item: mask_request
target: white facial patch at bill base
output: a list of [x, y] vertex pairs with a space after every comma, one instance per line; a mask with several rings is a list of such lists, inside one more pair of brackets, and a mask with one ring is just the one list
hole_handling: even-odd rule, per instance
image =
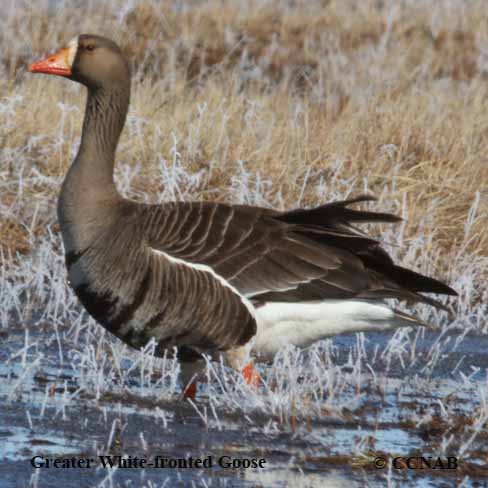
[[75, 59], [78, 48], [78, 36], [77, 36], [72, 39], [71, 39], [67, 45], [67, 62], [69, 67], [71, 68]]

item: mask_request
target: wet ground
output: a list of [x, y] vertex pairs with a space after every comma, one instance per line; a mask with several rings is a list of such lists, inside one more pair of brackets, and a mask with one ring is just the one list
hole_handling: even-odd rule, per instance
[[[119, 363], [130, 371], [119, 387], [116, 376], [111, 384], [104, 378], [87, 383], [86, 375], [111, 375], [110, 356], [118, 356], [106, 345], [107, 367], [92, 371], [87, 366], [89, 353], [71, 362], [65, 350], [87, 348], [73, 333], [54, 333], [49, 327], [26, 331], [21, 327], [14, 327], [0, 337], [0, 487], [183, 486], [301, 486], [305, 487], [348, 486], [486, 486], [488, 446], [488, 336], [467, 335], [459, 341], [459, 332], [441, 335], [429, 331], [413, 340], [392, 339], [392, 334], [373, 333], [360, 340], [355, 335], [339, 337], [328, 344], [335, 366], [324, 363], [323, 376], [336, 367], [336, 378], [317, 393], [299, 389], [307, 380], [306, 375], [295, 378], [295, 398], [286, 383], [270, 383], [260, 391], [237, 391], [222, 385], [203, 386], [194, 405], [181, 400], [170, 373], [163, 382], [157, 376], [157, 366], [149, 381], [143, 367], [132, 367], [126, 358]], [[116, 466], [121, 455], [126, 466], [135, 466], [142, 459], [154, 466], [106, 469], [99, 456], [111, 456]], [[65, 463], [90, 463], [90, 467], [33, 468], [53, 458], [63, 458]], [[189, 458], [205, 460], [205, 467], [160, 467], [165, 463], [190, 463]], [[406, 352], [386, 355], [389, 349], [408, 345]], [[252, 460], [264, 467], [241, 467]], [[261, 367], [263, 378], [267, 377], [266, 365]], [[308, 371], [306, 358], [301, 367]], [[278, 406], [279, 401], [295, 404]], [[219, 391], [226, 401], [219, 400]]]

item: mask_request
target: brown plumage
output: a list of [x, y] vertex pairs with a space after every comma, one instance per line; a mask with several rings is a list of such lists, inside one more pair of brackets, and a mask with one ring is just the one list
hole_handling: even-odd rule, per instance
[[[370, 195], [313, 208], [281, 212], [257, 207], [201, 202], [171, 202], [158, 205], [139, 204], [122, 198], [115, 187], [113, 173], [116, 146], [125, 121], [130, 97], [130, 75], [127, 61], [113, 41], [94, 35], [81, 35], [56, 55], [31, 66], [32, 71], [62, 75], [84, 84], [88, 92], [80, 149], [64, 181], [59, 200], [58, 213], [66, 254], [66, 262], [71, 286], [89, 313], [102, 325], [130, 346], [141, 348], [153, 337], [158, 344], [157, 353], [162, 355], [166, 347], [179, 346], [183, 358], [198, 357], [199, 353], [233, 350], [247, 343], [260, 327], [259, 308], [274, 302], [300, 304], [328, 300], [355, 300], [354, 304], [392, 298], [420, 301], [439, 307], [443, 305], [421, 293], [456, 294], [447, 285], [396, 265], [376, 241], [359, 232], [354, 226], [366, 222], [398, 222], [394, 215], [350, 209], [350, 205], [374, 199]], [[415, 323], [415, 319], [391, 311], [391, 316], [378, 315], [378, 323], [388, 322], [390, 327]]]

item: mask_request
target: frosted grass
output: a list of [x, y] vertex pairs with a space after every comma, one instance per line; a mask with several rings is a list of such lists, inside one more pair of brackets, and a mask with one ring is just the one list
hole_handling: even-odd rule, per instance
[[[324, 452], [336, 444], [335, 454], [365, 455], [371, 435], [378, 450], [403, 449], [427, 444], [406, 428], [389, 433], [381, 424], [410, 418], [417, 429], [439, 420], [447, 425], [458, 420], [460, 412], [471, 420], [455, 434], [450, 431], [440, 435], [436, 453], [477, 459], [488, 421], [488, 386], [483, 368], [469, 368], [469, 351], [439, 380], [438, 372], [471, 336], [484, 339], [488, 331], [488, 291], [485, 280], [488, 258], [471, 246], [479, 237], [476, 230], [485, 215], [486, 195], [481, 191], [473, 194], [455, 251], [448, 255], [439, 252], [436, 215], [444, 203], [440, 197], [433, 198], [427, 211], [418, 220], [414, 238], [408, 236], [407, 222], [381, 227], [381, 239], [392, 256], [403, 265], [432, 276], [441, 268], [449, 284], [461, 294], [458, 298], [440, 297], [452, 311], [452, 316], [424, 305], [410, 305], [404, 309], [439, 327], [426, 350], [427, 332], [422, 328], [399, 329], [379, 345], [367, 335], [357, 334], [343, 349], [333, 340], [322, 341], [303, 352], [291, 347], [280, 352], [272, 364], [258, 364], [263, 386], [257, 390], [246, 385], [241, 376], [217, 363], [208, 363], [198, 397], [189, 407], [208, 432], [236, 429], [276, 436], [284, 433], [319, 445]], [[22, 405], [28, 427], [40, 430], [51, 415], [60, 421], [79, 415], [80, 405], [96, 408], [110, 433], [94, 447], [98, 453], [112, 443], [118, 427], [111, 415], [128, 416], [137, 411], [169, 432], [178, 414], [166, 407], [180, 403], [179, 365], [173, 358], [156, 359], [152, 342], [139, 352], [128, 348], [88, 317], [67, 285], [63, 253], [56, 220], [56, 198], [67, 163], [77, 152], [81, 107], [78, 87], [58, 82], [54, 99], [42, 100], [40, 84], [31, 86], [40, 92], [29, 98], [21, 84], [27, 80], [20, 75], [20, 84], [12, 83], [0, 100], [2, 146], [0, 150], [0, 191], [10, 196], [0, 200], [0, 215], [18, 224], [31, 252], [24, 254], [0, 248], [0, 330], [3, 340], [0, 391], [1, 402]], [[121, 194], [147, 203], [204, 198], [283, 209], [347, 198], [362, 192], [374, 192], [380, 201], [368, 207], [409, 218], [411, 209], [394, 176], [400, 174], [404, 161], [398, 141], [387, 141], [376, 149], [376, 157], [388, 161], [388, 177], [381, 192], [372, 183], [378, 176], [365, 169], [360, 176], [347, 173], [350, 160], [339, 148], [327, 159], [327, 172], [315, 168], [308, 157], [311, 107], [298, 98], [288, 99], [290, 118], [288, 135], [299, 146], [280, 171], [301, 164], [309, 165], [301, 177], [288, 182], [297, 198], [290, 202], [277, 171], [276, 178], [254, 169], [253, 160], [269, 159], [273, 152], [272, 133], [283, 129], [260, 97], [246, 92], [237, 98], [250, 79], [273, 83], [267, 79], [272, 53], [281, 48], [276, 41], [258, 62], [243, 53], [229, 81], [232, 106], [224, 96], [219, 102], [197, 103], [181, 122], [176, 115], [173, 129], [165, 131], [157, 114], [180, 92], [176, 64], [178, 45], [174, 46], [164, 72], [153, 63], [158, 80], [148, 87], [143, 71], [153, 60], [141, 63], [134, 74], [133, 101], [117, 157], [116, 182]], [[324, 59], [316, 79], [306, 78], [313, 103], [338, 114], [344, 98], [355, 101], [359, 113], [393, 84], [394, 71], [385, 68], [393, 27], [402, 14], [393, 1], [384, 16], [386, 27], [376, 46], [365, 47], [354, 63], [338, 49]], [[46, 50], [58, 48], [60, 21], [67, 31], [91, 30], [103, 25], [97, 1], [86, 1], [82, 10], [67, 16], [73, 3], [66, 0], [33, 2], [27, 9], [34, 20], [56, 7], [60, 15], [53, 25], [14, 23], [19, 3], [7, 0], [1, 9], [0, 30], [16, 40], [9, 48], [15, 57], [32, 58], [32, 46], [44, 27], [52, 30]], [[455, 14], [461, 27], [466, 21], [467, 2], [450, 0], [440, 9], [429, 0], [416, 3], [433, 10], [429, 21], [433, 39], [441, 35], [444, 18]], [[265, 484], [290, 479], [297, 486], [322, 486], [323, 478], [300, 473], [293, 460], [288, 467], [262, 478], [248, 471], [248, 481]], [[17, 137], [18, 120], [14, 117], [29, 102], [32, 113], [49, 107], [49, 124]], [[107, 6], [119, 14], [102, 28], [116, 32], [142, 0], [111, 0]], [[234, 111], [242, 112], [243, 130], [237, 137], [227, 130]], [[257, 142], [245, 158], [236, 156], [231, 147], [249, 139]], [[142, 109], [148, 89], [164, 95], [150, 110]], [[476, 40], [480, 50], [478, 69], [485, 72], [486, 44], [481, 33]], [[432, 64], [426, 59], [410, 77], [425, 78]], [[116, 473], [110, 471], [99, 487], [117, 486]], [[141, 486], [173, 486], [173, 477], [158, 483], [141, 479]], [[430, 136], [433, 152], [443, 152], [434, 127]], [[224, 187], [214, 183], [222, 167], [230, 174]], [[364, 413], [367, 406], [382, 405], [375, 427], [373, 414]], [[225, 40], [232, 48], [242, 42], [229, 29]], [[382, 477], [389, 486], [397, 485], [391, 467]], [[31, 480], [31, 486], [43, 486], [42, 473], [38, 470]], [[206, 486], [224, 486], [226, 481], [203, 478]], [[450, 80], [437, 80], [447, 90], [454, 89]], [[432, 113], [438, 113], [439, 100], [432, 96]], [[212, 151], [208, 151], [208, 127], [212, 127]], [[172, 9], [192, 8], [174, 0]], [[413, 399], [422, 409], [410, 408], [406, 399]], [[343, 481], [340, 474], [329, 481], [340, 486]], [[9, 73], [0, 71], [0, 83], [4, 83]], [[48, 382], [36, 388], [39, 378], [47, 377]], [[364, 228], [378, 236], [378, 226]], [[20, 430], [14, 443], [28, 434]], [[368, 426], [362, 430], [358, 426], [364, 418]], [[334, 79], [341, 79], [340, 90], [334, 86]], [[140, 440], [141, 450], [147, 442], [143, 434]], [[279, 2], [283, 9], [291, 8], [288, 2]], [[467, 98], [472, 88], [462, 86]], [[277, 3], [263, 0], [259, 6]], [[365, 78], [371, 86], [363, 90]], [[406, 61], [399, 55], [397, 65]]]

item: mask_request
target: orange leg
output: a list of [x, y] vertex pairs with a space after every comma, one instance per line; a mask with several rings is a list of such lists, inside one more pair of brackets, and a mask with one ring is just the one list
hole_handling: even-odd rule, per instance
[[249, 362], [242, 370], [242, 374], [247, 384], [256, 387], [258, 387], [260, 383], [260, 378], [259, 374], [254, 367], [252, 363], [253, 362]]
[[189, 399], [194, 400], [196, 397], [197, 387], [197, 383], [196, 381], [192, 381], [192, 382], [188, 384], [183, 393], [183, 399]]

